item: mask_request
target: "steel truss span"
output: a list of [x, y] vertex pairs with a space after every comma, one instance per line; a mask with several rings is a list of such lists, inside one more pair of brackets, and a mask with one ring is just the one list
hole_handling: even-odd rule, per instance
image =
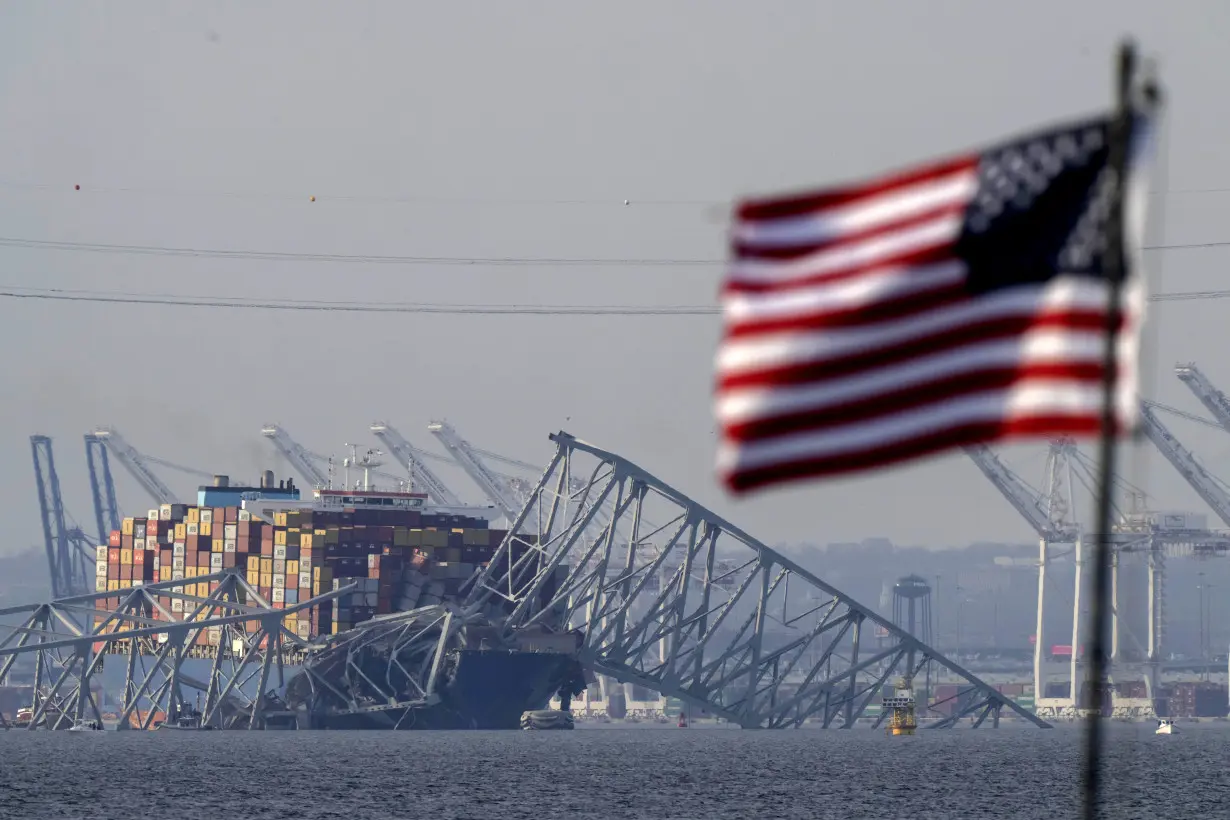
[[[922, 725], [946, 728], [969, 716], [977, 727], [989, 718], [994, 726], [1005, 708], [1038, 727], [1050, 726], [945, 656], [627, 460], [562, 432], [550, 436], [558, 449], [488, 568], [476, 577], [466, 596], [467, 613], [491, 615], [508, 611], [503, 627], [507, 634], [561, 617], [585, 636], [578, 660], [594, 671], [625, 683], [639, 684], [747, 728], [795, 727], [808, 720], [826, 727], [853, 727], [894, 677], [910, 677], [916, 685], [944, 674], [963, 683], [951, 714]], [[878, 727], [887, 716], [883, 711], [873, 724]]]
[[326, 714], [333, 719], [344, 716], [363, 715], [386, 728], [399, 729], [408, 719], [413, 723], [414, 708], [437, 705], [441, 699], [442, 670], [448, 654], [464, 646], [465, 629], [482, 619], [461, 617], [452, 607], [434, 605], [375, 619], [327, 639], [288, 686], [286, 699], [294, 706], [303, 706], [314, 715]]
[[[263, 728], [270, 714], [278, 711], [279, 704], [269, 693], [283, 684], [283, 664], [298, 662], [309, 644], [285, 627], [285, 618], [349, 591], [348, 587], [278, 610], [234, 569], [195, 578], [193, 582], [217, 582], [217, 588], [205, 597], [182, 594], [183, 580], [154, 583], [126, 590], [74, 596], [47, 603], [0, 609], [0, 620], [22, 619], [18, 627], [0, 626], [0, 684], [4, 683], [19, 655], [34, 655], [33, 715], [27, 728], [68, 729], [82, 720], [102, 723], [102, 711], [91, 686], [108, 656], [127, 665], [118, 728], [149, 728], [160, 711], [169, 724], [189, 714], [201, 725], [219, 728]], [[209, 670], [198, 678], [184, 669], [190, 660]], [[196, 690], [204, 700], [199, 710], [185, 696], [185, 690]], [[207, 636], [206, 646], [197, 641], [199, 635]]]

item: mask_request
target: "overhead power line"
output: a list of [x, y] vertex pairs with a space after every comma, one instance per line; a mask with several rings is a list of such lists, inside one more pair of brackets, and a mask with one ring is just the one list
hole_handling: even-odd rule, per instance
[[[77, 242], [0, 237], [0, 247], [92, 253], [215, 258], [241, 260], [346, 263], [353, 264], [422, 265], [528, 266], [547, 267], [717, 267], [727, 263], [722, 259], [676, 258], [626, 258], [521, 256], [455, 256], [344, 254], [227, 249], [150, 245]], [[1145, 250], [1171, 250], [1222, 247], [1230, 246], [1230, 240], [1145, 246]]]
[[[185, 198], [268, 200], [308, 202], [432, 205], [520, 206], [526, 205], [573, 206], [680, 206], [731, 207], [731, 200], [718, 198], [639, 198], [628, 194], [606, 197], [512, 197], [469, 195], [375, 194], [331, 193], [327, 191], [292, 191], [216, 190], [163, 186], [146, 186], [32, 181], [15, 179], [0, 179], [0, 189], [59, 192], [69, 195], [109, 194]], [[1181, 188], [1150, 191], [1152, 197], [1199, 194], [1230, 193], [1230, 186]]]
[[[0, 299], [113, 304], [171, 306], [250, 310], [390, 314], [503, 315], [660, 316], [696, 316], [719, 315], [722, 308], [711, 305], [555, 305], [374, 302], [216, 297], [193, 295], [126, 293], [0, 286]], [[1159, 302], [1230, 298], [1230, 289], [1214, 291], [1161, 293], [1150, 296], [1150, 301]]]
[[710, 266], [722, 264], [721, 260], [674, 258], [623, 258], [500, 256], [496, 257], [341, 254], [225, 249], [54, 241], [0, 237], [0, 246], [31, 249], [114, 254], [220, 258], [247, 260], [411, 265], [553, 266], [581, 267], [585, 266], [626, 267], [690, 266]]

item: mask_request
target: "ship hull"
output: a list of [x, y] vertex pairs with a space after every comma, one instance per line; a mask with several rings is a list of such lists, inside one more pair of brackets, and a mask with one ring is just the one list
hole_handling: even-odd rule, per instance
[[559, 653], [491, 650], [461, 650], [452, 674], [437, 703], [350, 711], [331, 711], [311, 715], [310, 728], [343, 730], [520, 730], [522, 713], [546, 708], [560, 681], [570, 673], [576, 662], [571, 656]]

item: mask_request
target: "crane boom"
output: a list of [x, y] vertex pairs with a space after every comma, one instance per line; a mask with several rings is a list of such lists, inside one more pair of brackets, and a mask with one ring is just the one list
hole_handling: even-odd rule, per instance
[[449, 453], [463, 469], [505, 516], [511, 524], [528, 501], [511, 487], [507, 480], [490, 469], [477, 454], [474, 449], [449, 423], [442, 421], [433, 421], [428, 426], [428, 430], [439, 439]]
[[461, 500], [418, 456], [415, 449], [396, 428], [383, 421], [375, 421], [370, 426], [370, 430], [405, 467], [414, 483], [423, 487], [434, 502], [445, 506], [462, 506]]
[[1163, 455], [1197, 493], [1214, 511], [1220, 519], [1230, 527], [1230, 496], [1193, 456], [1158, 419], [1150, 402], [1141, 401], [1140, 406], [1145, 434]]
[[1230, 397], [1216, 388], [1204, 373], [1193, 363], [1176, 365], [1176, 374], [1180, 380], [1184, 382], [1214, 417], [1223, 429], [1230, 432]]
[[100, 542], [104, 543], [110, 531], [120, 529], [120, 519], [113, 478], [111, 472], [107, 447], [103, 440], [92, 434], [86, 434], [84, 438], [94, 511]]
[[274, 446], [303, 478], [316, 488], [326, 487], [330, 484], [328, 477], [317, 468], [312, 462], [313, 455], [299, 444], [282, 428], [276, 424], [267, 424], [262, 427], [262, 435], [270, 439]]
[[964, 447], [965, 452], [983, 473], [1043, 540], [1061, 543], [1072, 540], [1077, 534], [1075, 530], [1062, 526], [1056, 526], [1038, 494], [1022, 479], [1005, 465], [989, 447], [979, 444]]
[[30, 437], [46, 553], [53, 597], [60, 598], [92, 591], [90, 581], [94, 576], [95, 555], [89, 540], [79, 528], [68, 526], [58, 476], [55, 465], [51, 438], [43, 435], [35, 435]]
[[111, 454], [119, 460], [148, 494], [159, 504], [174, 503], [177, 497], [150, 469], [141, 453], [134, 448], [113, 428], [99, 427], [91, 434], [103, 442], [108, 448]]

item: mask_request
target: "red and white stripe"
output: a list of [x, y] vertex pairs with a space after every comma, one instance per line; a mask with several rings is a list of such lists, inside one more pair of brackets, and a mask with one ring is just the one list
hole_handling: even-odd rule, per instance
[[[738, 492], [778, 482], [871, 469], [971, 443], [1030, 436], [1093, 435], [1100, 430], [1101, 386], [1107, 285], [1094, 279], [1059, 276], [1048, 282], [971, 296], [965, 288], [966, 268], [954, 252], [965, 209], [977, 190], [977, 156], [967, 156], [855, 187], [741, 204], [732, 234], [733, 259], [723, 290], [725, 333], [718, 355], [716, 411], [722, 434], [717, 469], [729, 489]], [[1125, 312], [1120, 339], [1117, 402], [1121, 425], [1132, 426], [1136, 417], [1136, 355], [1145, 294], [1134, 276], [1125, 289]]]

